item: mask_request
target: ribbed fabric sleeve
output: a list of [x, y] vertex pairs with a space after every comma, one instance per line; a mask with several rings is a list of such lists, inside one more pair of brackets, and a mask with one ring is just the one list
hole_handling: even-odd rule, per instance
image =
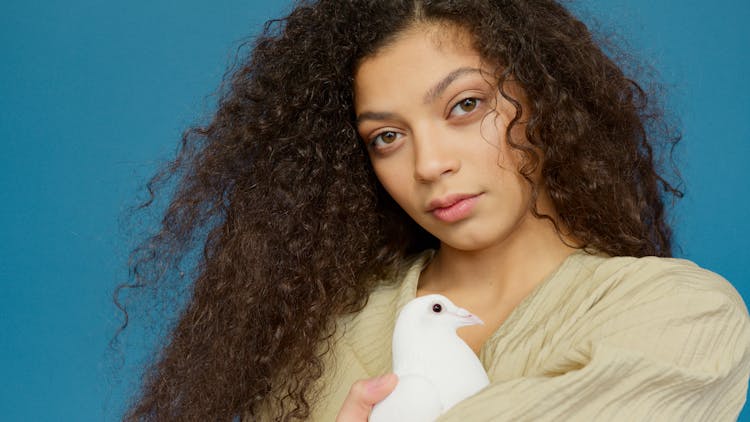
[[[572, 255], [522, 302], [483, 346], [480, 357], [492, 382], [488, 387], [457, 405], [438, 420], [442, 422], [489, 421], [634, 420], [645, 421], [734, 421], [745, 401], [750, 363], [750, 322], [743, 300], [725, 279], [686, 260], [657, 258], [611, 258], [578, 252]], [[419, 275], [429, 256], [425, 254], [415, 259], [401, 281], [376, 290], [361, 313], [341, 322], [341, 336], [329, 358], [327, 373], [321, 381], [326, 394], [315, 408], [314, 420], [333, 421], [352, 383], [358, 379], [379, 375], [391, 370], [391, 337], [398, 309], [415, 296]]]

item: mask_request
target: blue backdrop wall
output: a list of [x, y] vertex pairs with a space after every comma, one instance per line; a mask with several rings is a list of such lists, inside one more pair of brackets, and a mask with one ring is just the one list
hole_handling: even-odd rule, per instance
[[[128, 359], [119, 371], [118, 356], [108, 352], [108, 342], [121, 318], [110, 301], [114, 285], [126, 277], [127, 248], [133, 241], [119, 227], [122, 214], [142, 192], [145, 177], [174, 152], [182, 130], [210, 115], [214, 101], [213, 94], [242, 39], [258, 32], [263, 22], [288, 10], [288, 2], [137, 0], [119, 3], [77, 0], [67, 2], [4, 0], [0, 15], [0, 138], [0, 326], [0, 418], [7, 421], [73, 421], [117, 420], [138, 376], [136, 363], [147, 349], [142, 345], [125, 343]], [[744, 0], [697, 1], [693, 0], [585, 0], [575, 7], [587, 18], [617, 29], [643, 59], [657, 69], [670, 89], [669, 101], [682, 121], [685, 137], [678, 154], [687, 194], [675, 210], [678, 254], [721, 274], [734, 283], [746, 300], [750, 299], [750, 284], [744, 267], [750, 260], [746, 239], [750, 236], [747, 158], [750, 154], [750, 53], [750, 34], [745, 26], [750, 19], [750, 3]]]

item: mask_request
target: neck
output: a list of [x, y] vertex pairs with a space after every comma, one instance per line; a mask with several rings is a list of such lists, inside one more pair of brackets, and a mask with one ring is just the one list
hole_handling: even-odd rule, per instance
[[460, 250], [443, 243], [435, 257], [424, 271], [420, 280], [420, 289], [423, 294], [432, 293], [440, 293], [463, 298], [462, 302], [495, 303], [499, 300], [503, 300], [524, 297], [560, 265], [575, 249], [564, 242], [558, 235], [550, 221], [529, 216], [521, 223], [528, 226], [521, 236], [510, 237], [500, 242], [475, 250]]

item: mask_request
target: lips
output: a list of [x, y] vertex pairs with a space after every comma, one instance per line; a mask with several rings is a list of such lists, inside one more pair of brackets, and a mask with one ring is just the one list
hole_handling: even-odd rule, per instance
[[454, 194], [431, 201], [428, 205], [427, 210], [436, 218], [445, 222], [453, 222], [461, 220], [469, 216], [477, 202], [480, 194]]

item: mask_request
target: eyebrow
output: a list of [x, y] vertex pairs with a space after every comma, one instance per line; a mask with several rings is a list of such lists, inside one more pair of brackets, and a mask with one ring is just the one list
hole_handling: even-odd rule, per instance
[[399, 115], [395, 113], [387, 112], [363, 112], [356, 117], [356, 124], [359, 125], [362, 121], [367, 120], [399, 120]]
[[[435, 101], [454, 81], [465, 74], [474, 73], [481, 73], [481, 69], [470, 67], [462, 67], [452, 71], [427, 91], [423, 99], [424, 104], [428, 104]], [[365, 120], [399, 120], [400, 115], [390, 112], [363, 112], [356, 117], [356, 124], [359, 125]]]
[[424, 96], [423, 101], [426, 104], [433, 102], [450, 86], [450, 84], [463, 75], [470, 73], [481, 73], [481, 69], [470, 67], [462, 67], [452, 71], [430, 89]]

